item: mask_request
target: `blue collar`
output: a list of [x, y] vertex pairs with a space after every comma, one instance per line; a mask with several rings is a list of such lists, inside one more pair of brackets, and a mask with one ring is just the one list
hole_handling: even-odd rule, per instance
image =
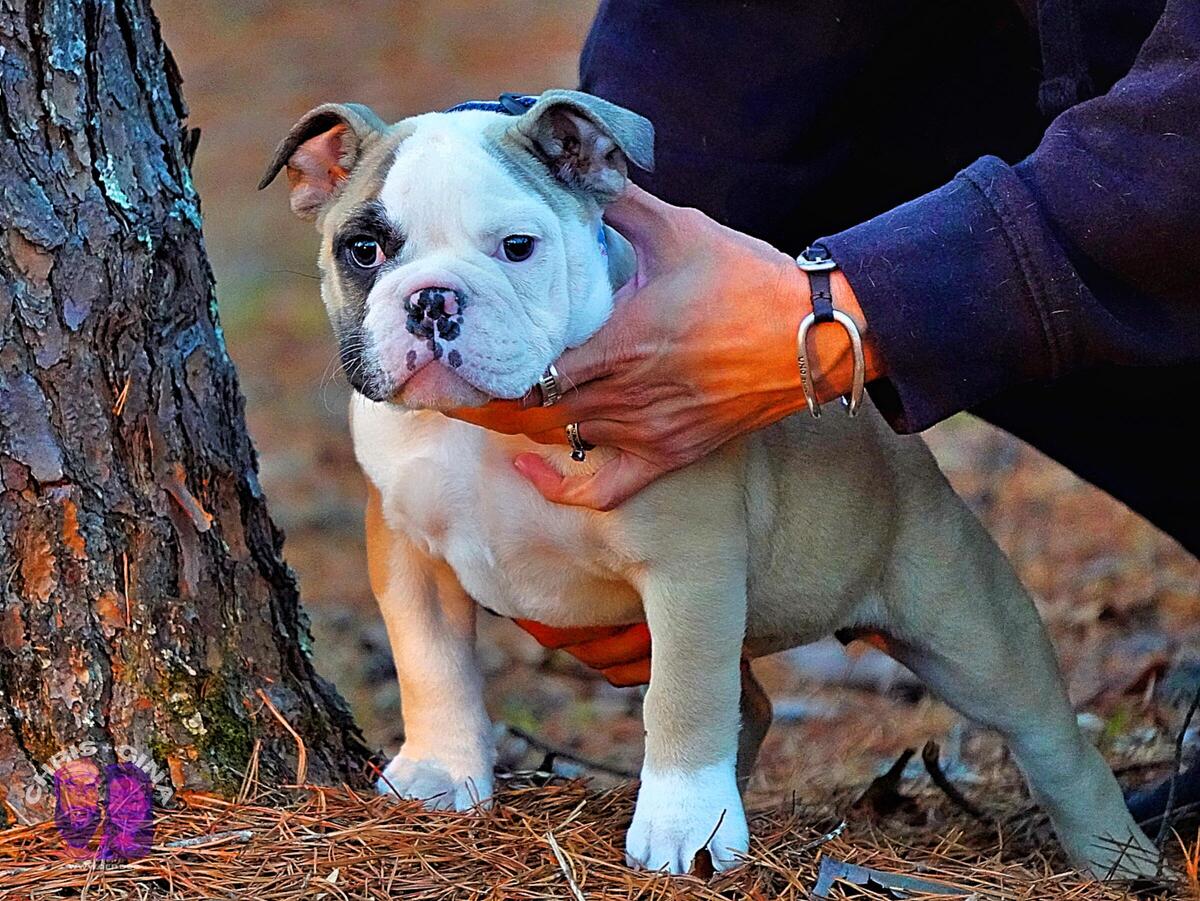
[[532, 95], [526, 95], [510, 92], [505, 92], [495, 101], [474, 100], [463, 102], [443, 111], [447, 113], [470, 110], [480, 110], [503, 113], [509, 115], [521, 115], [534, 105], [539, 97]]

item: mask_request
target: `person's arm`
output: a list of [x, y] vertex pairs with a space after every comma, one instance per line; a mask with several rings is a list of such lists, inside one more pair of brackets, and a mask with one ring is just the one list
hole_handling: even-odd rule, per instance
[[1036, 151], [1014, 167], [985, 156], [938, 190], [823, 241], [844, 270], [870, 325], [887, 377], [871, 387], [872, 398], [896, 430], [918, 431], [1024, 381], [1053, 379], [1092, 364], [1167, 365], [1200, 358], [1200, 68], [1200, 5], [1191, 0], [1171, 0], [1131, 71], [1105, 95], [1073, 107], [1054, 120]]

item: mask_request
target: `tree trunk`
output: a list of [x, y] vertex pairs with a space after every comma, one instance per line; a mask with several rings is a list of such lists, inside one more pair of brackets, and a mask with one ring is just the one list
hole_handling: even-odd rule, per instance
[[45, 776], [65, 759], [96, 749], [98, 764], [136, 751], [159, 781], [159, 798], [183, 787], [235, 791], [258, 740], [260, 777], [290, 783], [297, 776], [299, 745], [264, 703], [260, 689], [306, 744], [308, 777], [316, 782], [350, 779], [361, 773], [365, 751], [343, 701], [314, 671], [308, 655], [309, 632], [292, 574], [281, 558], [281, 535], [267, 514], [233, 367], [224, 347], [189, 168], [198, 132], [187, 130], [179, 75], [147, 0], [0, 0], [0, 784], [8, 818], [34, 819], [54, 810]]

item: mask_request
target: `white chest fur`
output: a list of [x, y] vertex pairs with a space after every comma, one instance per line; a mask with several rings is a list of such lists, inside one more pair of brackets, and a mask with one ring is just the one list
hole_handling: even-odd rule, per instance
[[358, 462], [382, 496], [383, 515], [391, 527], [409, 538], [418, 552], [450, 566], [465, 591], [480, 604], [502, 615], [532, 619], [551, 625], [618, 624], [642, 619], [641, 599], [628, 578], [629, 566], [613, 549], [612, 530], [620, 528], [618, 515], [548, 504], [514, 468], [511, 460], [523, 450], [548, 451], [522, 438], [504, 437], [432, 412], [403, 410], [355, 396], [351, 405], [351, 425]]

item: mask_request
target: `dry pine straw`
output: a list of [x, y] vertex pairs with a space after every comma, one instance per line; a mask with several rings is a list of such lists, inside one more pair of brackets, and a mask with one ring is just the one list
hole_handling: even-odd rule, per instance
[[[995, 825], [977, 824], [933, 793], [918, 796], [930, 815], [919, 827], [891, 820], [873, 824], [854, 814], [842, 834], [829, 838], [838, 820], [831, 812], [778, 805], [751, 815], [753, 838], [747, 865], [709, 880], [632, 872], [623, 863], [622, 844], [635, 796], [631, 785], [600, 793], [575, 780], [539, 786], [513, 781], [500, 790], [495, 806], [481, 815], [426, 812], [413, 802], [399, 803], [346, 789], [309, 786], [291, 791], [255, 789], [247, 801], [230, 802], [202, 793], [181, 793], [179, 808], [160, 813], [151, 854], [136, 861], [108, 865], [67, 860], [52, 823], [0, 831], [0, 899], [252, 899], [515, 899], [810, 899], [821, 856], [963, 887], [962, 898], [1055, 901], [1126, 898], [1128, 893], [1069, 874], [1050, 844], [1042, 855], [1035, 825], [1027, 816], [998, 831]], [[836, 886], [830, 897], [886, 898], [891, 895]]]

